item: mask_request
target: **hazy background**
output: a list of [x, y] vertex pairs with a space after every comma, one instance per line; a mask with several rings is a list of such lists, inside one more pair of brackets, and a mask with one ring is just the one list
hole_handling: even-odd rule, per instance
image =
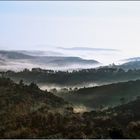
[[[94, 59], [106, 63], [111, 63], [121, 59], [130, 57], [139, 56], [140, 48], [140, 2], [136, 1], [98, 1], [56, 1], [39, 1], [0, 1], [0, 49], [17, 50], [41, 50], [52, 51], [59, 55], [74, 56], [79, 56], [83, 58]], [[88, 48], [101, 48], [114, 49], [114, 51], [104, 50], [88, 50], [82, 49], [81, 47]], [[60, 48], [60, 47], [67, 48], [80, 47], [78, 50], [73, 49], [69, 50]]]

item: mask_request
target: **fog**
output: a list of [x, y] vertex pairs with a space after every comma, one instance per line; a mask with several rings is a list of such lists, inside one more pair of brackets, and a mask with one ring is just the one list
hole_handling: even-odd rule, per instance
[[112, 50], [107, 48], [106, 49], [98, 48], [99, 49], [95, 48], [88, 48], [88, 46], [86, 50], [86, 47], [77, 47], [76, 49], [74, 48], [57, 48], [57, 51], [62, 53], [63, 51], [63, 55], [66, 56], [75, 56], [80, 57], [86, 59], [93, 59], [98, 61], [104, 65], [107, 65], [113, 63], [121, 63], [121, 59], [126, 58], [127, 58], [127, 55], [124, 55], [124, 53], [122, 51], [113, 49]]
[[74, 111], [75, 113], [79, 113], [80, 111], [80, 113], [87, 112], [93, 110], [93, 108], [90, 108], [83, 105], [75, 105], [74, 107]]
[[0, 70], [3, 71], [11, 70], [16, 71], [21, 71], [26, 68], [31, 69], [34, 67], [40, 67], [40, 65], [29, 63], [29, 61], [27, 60], [10, 60], [6, 59], [3, 65], [0, 66]]
[[27, 60], [7, 60], [4, 62], [0, 62], [1, 63], [0, 68], [1, 71], [5, 71], [10, 70], [16, 71], [16, 72], [24, 70], [26, 68], [30, 70], [33, 68], [39, 68], [46, 69], [57, 70], [66, 71], [66, 70], [70, 71], [83, 69], [90, 68], [95, 68], [101, 66], [102, 66], [102, 64], [96, 65], [82, 65], [78, 64], [68, 65], [66, 63], [66, 66], [56, 66], [52, 64], [43, 64], [39, 63], [41, 64], [37, 63], [37, 64], [31, 62]]
[[[45, 49], [46, 47], [47, 49], [40, 51], [37, 50], [31, 51], [22, 52], [29, 55], [34, 55], [34, 54], [42, 56], [66, 56], [66, 57], [70, 56], [75, 57], [79, 57], [85, 59], [91, 59], [98, 61], [103, 65], [107, 65], [113, 63], [120, 64], [118, 63], [123, 63], [122, 60], [125, 59], [129, 58], [129, 54], [128, 56], [127, 53], [116, 49], [100, 48], [96, 48], [82, 47], [75, 47], [71, 48], [63, 47], [54, 46], [44, 45]], [[39, 52], [41, 53], [36, 53]]]
[[74, 85], [76, 86], [72, 85], [63, 86], [62, 84], [62, 86], [55, 84], [39, 84], [38, 82], [38, 85], [40, 89], [50, 91], [55, 88], [58, 92], [58, 96], [60, 91], [61, 93], [61, 90], [65, 89], [64, 88], [68, 89], [71, 88], [73, 90], [76, 88], [80, 89], [78, 88], [89, 87], [93, 87], [102, 85], [104, 84], [95, 83], [91, 83], [85, 82], [85, 83]]
[[21, 52], [20, 53], [32, 56], [42, 57], [46, 56], [55, 57], [79, 57], [85, 60], [95, 60], [99, 62], [99, 64], [80, 64], [69, 61], [71, 64], [66, 63], [64, 60], [63, 65], [58, 65], [60, 64], [56, 62], [54, 63], [48, 63], [47, 57], [46, 59], [42, 59], [35, 61], [36, 60], [22, 59], [10, 59], [4, 56], [5, 55], [0, 55], [1, 61], [0, 59], [1, 67], [0, 65], [0, 70], [9, 70], [20, 71], [26, 68], [31, 69], [37, 67], [44, 69], [61, 70], [61, 71], [70, 70], [68, 71], [80, 69], [95, 68], [101, 66], [107, 65], [113, 63], [118, 64], [123, 63], [123, 61], [119, 61], [121, 58], [121, 52], [118, 50], [114, 50], [102, 49], [98, 48], [98, 50], [93, 48], [89, 49], [80, 48], [75, 50], [75, 48], [70, 49], [70, 51], [67, 47], [67, 49], [58, 47], [55, 47], [55, 52], [53, 47], [53, 49], [49, 48], [49, 49], [44, 51], [42, 50], [34, 50], [30, 51], [24, 50], [25, 51], [16, 50], [17, 53]]

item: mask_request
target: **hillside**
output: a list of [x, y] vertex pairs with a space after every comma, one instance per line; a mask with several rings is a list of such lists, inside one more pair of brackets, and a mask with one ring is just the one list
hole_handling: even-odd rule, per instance
[[15, 106], [16, 105], [21, 104], [25, 104], [27, 103], [30, 107], [30, 108], [34, 106], [34, 105], [37, 106], [39, 105], [40, 106], [41, 104], [47, 106], [49, 108], [57, 108], [61, 107], [66, 104], [68, 103], [63, 100], [63, 99], [56, 96], [49, 92], [40, 90], [36, 84], [32, 83], [28, 85], [24, 85], [24, 82], [23, 84], [22, 79], [19, 83], [19, 84], [14, 83], [14, 82], [7, 78], [0, 78], [0, 100], [1, 108], [3, 107], [5, 108], [11, 105]]
[[130, 69], [140, 69], [140, 63], [139, 59], [137, 60], [133, 60], [132, 58], [132, 61], [127, 62], [119, 66], [120, 67], [127, 70]]
[[[21, 80], [19, 84], [16, 84], [12, 81], [10, 79], [0, 78], [0, 125], [0, 138], [8, 138], [6, 137], [12, 138], [15, 130], [16, 130], [18, 134], [18, 128], [22, 129], [23, 127], [26, 122], [25, 120], [27, 116], [33, 115], [36, 112], [40, 111], [46, 113], [50, 111], [60, 110], [61, 109], [62, 110], [69, 105], [68, 104], [68, 103], [63, 100], [63, 99], [56, 96], [46, 91], [42, 91], [33, 83], [32, 83], [28, 86], [23, 84], [23, 83]], [[21, 122], [24, 123], [24, 124], [20, 124]]]
[[73, 104], [78, 105], [82, 105], [88, 108], [90, 108], [94, 109], [99, 108], [102, 106], [112, 106], [121, 104], [123, 102], [127, 102], [133, 99], [135, 99], [135, 97], [140, 95], [140, 80], [135, 80], [137, 81], [131, 81], [118, 83], [107, 85], [100, 86], [87, 88], [82, 88], [76, 91], [66, 92], [68, 93], [63, 93], [57, 94], [62, 97], [66, 100], [73, 103]]
[[94, 130], [101, 136], [97, 137], [100, 138], [125, 139], [139, 139], [140, 137], [139, 129], [140, 127], [140, 115], [139, 111], [140, 103], [140, 99], [138, 96], [137, 99], [128, 103], [117, 106], [113, 108], [110, 108], [106, 110], [100, 111], [95, 111], [87, 112], [83, 113], [83, 116], [88, 120], [90, 120], [90, 124], [92, 122], [94, 122]]
[[24, 85], [22, 81], [18, 84], [13, 83], [10, 79], [0, 78], [0, 123], [0, 138], [15, 138], [13, 139], [22, 138], [38, 138], [59, 139], [86, 138], [84, 139], [93, 138], [139, 138], [140, 136], [139, 131], [140, 123], [139, 119], [140, 115], [139, 113], [140, 101], [139, 97], [134, 101], [118, 106], [114, 108], [110, 108], [106, 110], [102, 110], [80, 113], [74, 113], [73, 108], [67, 105], [67, 103], [62, 99], [57, 97], [50, 93], [46, 91], [42, 91], [33, 83], [28, 86]]

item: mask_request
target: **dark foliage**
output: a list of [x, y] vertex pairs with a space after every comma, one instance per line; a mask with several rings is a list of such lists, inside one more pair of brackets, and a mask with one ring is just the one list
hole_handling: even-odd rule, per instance
[[59, 96], [64, 98], [66, 100], [73, 103], [73, 104], [77, 105], [81, 105], [81, 104], [87, 107], [95, 109], [99, 108], [103, 108], [107, 106], [114, 106], [126, 103], [130, 101], [135, 99], [136, 97], [140, 95], [140, 80], [135, 80], [137, 81], [132, 81], [116, 83], [107, 85], [99, 86], [95, 87], [83, 88], [78, 89], [80, 90], [75, 90], [67, 92], [59, 93]]
[[54, 84], [66, 86], [69, 85], [76, 85], [92, 83], [100, 84], [104, 84], [109, 83], [122, 81], [135, 80], [139, 78], [140, 78], [140, 70], [131, 70], [126, 71], [116, 66], [112, 67], [103, 67], [96, 69], [85, 69], [77, 71], [73, 70], [72, 72], [65, 71], [61, 71], [45, 70], [38, 68], [34, 68], [30, 71], [31, 70], [26, 69], [20, 72], [18, 72], [8, 71], [4, 73], [2, 73], [3, 75], [11, 78], [14, 80], [18, 81], [22, 79], [27, 83], [34, 82], [42, 84]]
[[0, 138], [56, 138], [140, 138], [140, 132], [139, 134], [140, 124], [140, 115], [139, 111], [140, 105], [140, 100], [139, 96], [135, 101], [112, 108], [102, 111], [101, 110], [81, 113], [74, 113], [73, 108], [68, 105], [64, 100], [56, 96], [51, 93], [42, 91], [35, 85], [37, 84], [32, 83], [28, 86], [24, 85], [23, 81], [20, 81], [19, 84], [16, 84], [12, 81], [10, 79], [0, 78], [0, 134]]

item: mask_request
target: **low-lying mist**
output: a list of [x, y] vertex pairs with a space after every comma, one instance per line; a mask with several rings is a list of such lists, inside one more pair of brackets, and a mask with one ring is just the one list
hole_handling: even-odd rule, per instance
[[[64, 47], [56, 47], [58, 46], [49, 47], [48, 48], [46, 44], [46, 50], [22, 50], [4, 51], [0, 51], [0, 61], [1, 67], [0, 65], [0, 70], [9, 70], [20, 71], [26, 68], [29, 69], [33, 69], [31, 68], [38, 67], [44, 69], [48, 69], [65, 71], [70, 70], [68, 71], [80, 69], [94, 68], [107, 65], [114, 63], [118, 65], [120, 64], [120, 65], [128, 61], [123, 61], [125, 60], [129, 60], [130, 57], [135, 57], [133, 56], [129, 56], [126, 53], [119, 50], [103, 48], [98, 48], [78, 47], [74, 47], [70, 48]], [[66, 60], [60, 61], [61, 58], [65, 58], [66, 57], [75, 57], [76, 64], [73, 60]], [[90, 60], [96, 61], [100, 63], [95, 63], [91, 64]], [[80, 63], [79, 58], [82, 58], [81, 62]], [[50, 63], [50, 58], [53, 62], [51, 61]], [[59, 58], [60, 59], [57, 59], [55, 58]], [[11, 59], [13, 57], [14, 59]], [[55, 61], [54, 61], [54, 57], [55, 59]], [[17, 55], [18, 57], [15, 56]], [[21, 59], [20, 57], [21, 54]], [[38, 59], [35, 58], [37, 57]], [[14, 58], [19, 58], [17, 59]], [[9, 58], [10, 55], [10, 59]]]
[[85, 87], [93, 87], [102, 85], [103, 84], [91, 83], [86, 83], [75, 85], [68, 85], [66, 86], [54, 84], [42, 84], [38, 83], [39, 88], [43, 90], [52, 91], [52, 89], [55, 89], [59, 92], [64, 91], [64, 89], [68, 89], [73, 90], [77, 88], [78, 89]]
[[91, 68], [95, 68], [99, 66], [101, 66], [101, 64], [99, 65], [83, 65], [77, 64], [62, 66], [58, 66], [46, 64], [36, 64], [31, 62], [27, 60], [6, 60], [5, 62], [1, 62], [0, 70], [3, 71], [11, 70], [16, 71], [16, 72], [21, 71], [25, 69], [27, 69], [31, 70], [33, 68], [39, 68], [46, 69], [59, 70], [64, 71], [68, 70], [69, 71], [81, 69]]
[[[76, 69], [80, 69], [95, 68], [101, 66], [107, 65], [115, 62], [116, 63], [121, 63], [121, 61], [119, 61], [122, 57], [122, 53], [121, 52], [117, 50], [99, 49], [84, 49], [83, 51], [83, 48], [77, 49], [74, 48], [70, 49], [56, 47], [54, 52], [51, 48], [49, 50], [43, 51], [39, 50], [38, 52], [37, 50], [31, 51], [26, 50], [22, 51], [16, 50], [18, 51], [0, 51], [0, 64], [1, 62], [0, 70], [9, 70], [20, 71], [26, 68], [29, 69], [33, 69], [31, 68], [38, 67], [44, 69], [48, 69], [65, 71], [68, 70], [70, 71]], [[92, 59], [93, 61], [95, 60], [99, 62], [100, 63], [91, 63]], [[61, 59], [66, 57], [68, 58], [70, 57], [74, 57], [71, 59], [65, 59], [63, 60]], [[22, 54], [21, 58], [20, 59], [20, 54]], [[18, 58], [19, 59], [14, 59], [17, 58]], [[81, 60], [79, 59], [80, 57], [81, 59]], [[9, 57], [10, 55], [10, 59]]]
[[66, 86], [68, 87], [61, 87], [59, 86], [50, 88], [50, 92], [51, 92], [58, 96], [63, 98], [67, 101], [73, 104], [74, 110], [76, 112], [82, 112], [100, 109], [108, 109], [106, 108], [111, 107], [123, 104], [136, 99], [137, 96], [139, 96], [139, 86], [140, 80], [129, 81], [112, 83], [107, 83], [103, 85], [101, 84], [99, 85], [91, 83], [88, 85], [84, 85], [72, 87]]

